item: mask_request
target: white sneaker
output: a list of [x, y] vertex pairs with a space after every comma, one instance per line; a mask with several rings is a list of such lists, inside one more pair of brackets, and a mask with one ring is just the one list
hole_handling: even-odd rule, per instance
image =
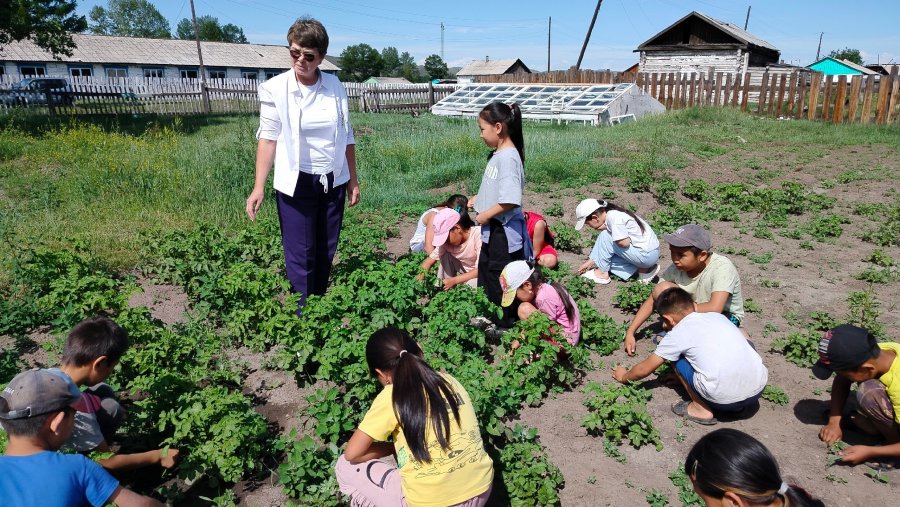
[[638, 281], [643, 284], [647, 284], [651, 283], [658, 274], [660, 270], [660, 265], [657, 263], [654, 270], [646, 273], [638, 273]]
[[611, 278], [601, 278], [596, 275], [595, 269], [591, 269], [586, 272], [581, 275], [581, 276], [586, 278], [598, 284], [605, 285], [611, 282]]

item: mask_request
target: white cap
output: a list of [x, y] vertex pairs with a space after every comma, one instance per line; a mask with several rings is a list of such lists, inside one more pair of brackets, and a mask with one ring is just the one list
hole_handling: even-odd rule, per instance
[[526, 261], [519, 260], [509, 263], [503, 270], [500, 276], [500, 283], [503, 293], [501, 306], [506, 307], [511, 305], [515, 297], [517, 289], [531, 276], [534, 270]]
[[607, 201], [599, 201], [593, 198], [583, 199], [577, 206], [575, 213], [576, 219], [575, 230], [582, 230], [587, 217], [599, 209], [607, 206]]

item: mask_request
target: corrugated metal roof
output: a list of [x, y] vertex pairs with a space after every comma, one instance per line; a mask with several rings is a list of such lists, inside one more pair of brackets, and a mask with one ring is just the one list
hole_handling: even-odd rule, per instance
[[[90, 63], [101, 64], [199, 66], [195, 41], [191, 40], [139, 38], [85, 34], [72, 34], [73, 40], [76, 44], [72, 56], [61, 55], [59, 61], [67, 63]], [[227, 67], [285, 69], [291, 68], [291, 61], [286, 46], [253, 44], [242, 44], [202, 41], [201, 45], [205, 67]], [[7, 43], [0, 51], [0, 60], [28, 62], [54, 62], [52, 55], [29, 40]], [[319, 67], [325, 71], [337, 71], [341, 69], [325, 59]]]
[[876, 71], [861, 65], [859, 65], [851, 61], [844, 59], [839, 60], [844, 64], [866, 75], [871, 75], [880, 74]]
[[[502, 59], [500, 60], [475, 60], [457, 72], [457, 76], [492, 75], [497, 75], [504, 74], [512, 68], [517, 62], [521, 63], [520, 59]], [[522, 63], [525, 70], [529, 68]]]
[[769, 43], [744, 30], [736, 25], [713, 18], [697, 11], [693, 11], [653, 36], [639, 46], [639, 50], [655, 39], [692, 16], [697, 17], [717, 27], [743, 43], [757, 46], [775, 51], [780, 51]]

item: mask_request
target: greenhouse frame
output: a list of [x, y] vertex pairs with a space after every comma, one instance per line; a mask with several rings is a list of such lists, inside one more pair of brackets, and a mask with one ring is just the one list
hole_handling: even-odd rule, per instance
[[562, 122], [582, 122], [597, 126], [618, 124], [638, 119], [648, 114], [665, 112], [665, 106], [633, 83], [613, 84], [555, 84], [535, 83], [521, 84], [499, 83], [473, 83], [459, 89], [432, 106], [431, 111], [436, 115], [462, 117], [475, 117], [489, 103], [499, 101], [509, 104], [518, 103], [525, 119]]

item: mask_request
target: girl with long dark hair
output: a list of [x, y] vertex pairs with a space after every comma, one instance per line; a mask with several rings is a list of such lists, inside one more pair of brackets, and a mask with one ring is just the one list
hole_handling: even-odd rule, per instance
[[417, 227], [412, 238], [410, 240], [410, 251], [415, 252], [425, 251], [430, 254], [434, 248], [432, 242], [434, 233], [432, 222], [435, 216], [440, 210], [449, 208], [461, 213], [467, 210], [468, 206], [468, 197], [458, 194], [453, 194], [447, 198], [447, 200], [428, 209], [421, 215], [417, 223]]
[[[499, 281], [501, 271], [510, 261], [531, 259], [532, 253], [522, 207], [522, 198], [525, 184], [524, 169], [524, 142], [521, 113], [517, 104], [507, 105], [499, 101], [486, 105], [479, 115], [478, 124], [483, 141], [492, 151], [481, 181], [478, 193], [472, 204], [477, 213], [475, 221], [481, 225], [482, 251], [479, 260], [478, 285], [483, 288], [489, 300], [499, 305], [503, 296]], [[502, 319], [494, 323], [509, 328], [516, 320], [516, 308], [506, 308]]]
[[526, 320], [535, 310], [545, 313], [549, 318], [560, 326], [568, 342], [573, 346], [577, 344], [580, 339], [581, 330], [580, 315], [577, 305], [569, 293], [561, 284], [545, 279], [539, 268], [525, 261], [514, 261], [506, 266], [501, 275], [501, 285], [504, 289], [502, 305], [509, 306], [515, 300], [519, 301], [517, 313], [520, 320]]
[[650, 283], [659, 271], [658, 261], [660, 244], [657, 236], [648, 223], [633, 212], [609, 202], [590, 198], [580, 202], [576, 208], [576, 220], [575, 229], [579, 230], [586, 224], [600, 232], [588, 260], [580, 266], [578, 273], [599, 284], [607, 284], [611, 282], [610, 273], [626, 281], [638, 272], [638, 280], [644, 283]]
[[685, 459], [685, 470], [691, 479], [694, 489], [709, 507], [728, 506], [745, 507], [758, 506], [787, 507], [825, 507], [824, 503], [811, 497], [805, 490], [794, 484], [789, 484], [782, 478], [778, 464], [769, 450], [760, 442], [751, 436], [735, 429], [726, 428], [711, 432], [697, 441]]
[[[374, 333], [366, 344], [366, 358], [371, 373], [384, 386], [348, 443], [336, 466], [336, 474], [341, 491], [351, 497], [354, 505], [401, 506], [453, 506], [480, 507], [486, 504], [490, 494], [493, 477], [493, 463], [485, 451], [469, 395], [459, 382], [449, 374], [435, 372], [424, 360], [422, 350], [406, 331], [388, 327]], [[396, 457], [397, 467], [380, 459], [391, 455]]]
[[424, 280], [425, 275], [433, 265], [439, 262], [440, 266], [438, 277], [445, 291], [457, 285], [464, 283], [477, 288], [478, 262], [481, 249], [481, 239], [480, 232], [476, 227], [466, 209], [459, 211], [449, 208], [445, 208], [436, 213], [432, 221], [432, 244], [434, 248], [428, 257], [421, 264], [422, 273], [419, 278]]

